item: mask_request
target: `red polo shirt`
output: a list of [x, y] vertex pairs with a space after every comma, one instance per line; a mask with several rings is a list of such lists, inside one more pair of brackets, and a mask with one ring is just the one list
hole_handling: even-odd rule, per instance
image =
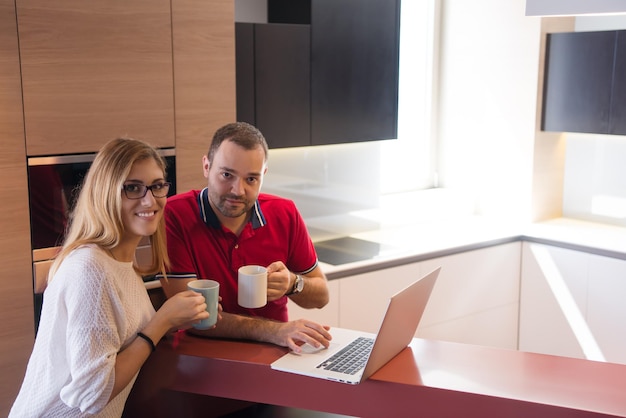
[[246, 224], [239, 237], [221, 225], [209, 203], [206, 188], [201, 191], [195, 190], [170, 197], [165, 208], [165, 216], [167, 231], [167, 244], [170, 261], [168, 280], [176, 280], [176, 275], [194, 274], [199, 278], [219, 281], [223, 308], [225, 312], [264, 317], [281, 321], [288, 321], [287, 304], [287, 296], [268, 303], [265, 307], [254, 309], [240, 307], [237, 302], [237, 270], [244, 265], [256, 265], [267, 266], [275, 261], [282, 261], [290, 271], [300, 274], [305, 274], [313, 270], [317, 265], [317, 258], [314, 247], [302, 218], [293, 201], [279, 197], [261, 193], [254, 205], [251, 220]]

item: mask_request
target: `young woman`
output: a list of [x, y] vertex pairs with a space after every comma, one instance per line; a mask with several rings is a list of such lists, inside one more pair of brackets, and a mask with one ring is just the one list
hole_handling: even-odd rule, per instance
[[[165, 164], [154, 148], [141, 141], [130, 139], [116, 139], [106, 144], [97, 155], [86, 177], [70, 222], [65, 242], [51, 269], [45, 293], [39, 330], [21, 389], [10, 413], [9, 417], [80, 417], [84, 416], [119, 417], [140, 368], [154, 349], [154, 345], [170, 330], [186, 328], [208, 316], [204, 299], [199, 293], [187, 291], [167, 300], [157, 312], [153, 308], [140, 275], [166, 271], [167, 259], [163, 213], [169, 185], [166, 181]], [[142, 271], [133, 261], [137, 246], [143, 236], [149, 236], [152, 244], [152, 265]]]

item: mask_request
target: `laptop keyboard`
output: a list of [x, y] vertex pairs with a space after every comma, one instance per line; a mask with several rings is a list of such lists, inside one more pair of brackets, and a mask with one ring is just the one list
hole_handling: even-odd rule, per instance
[[328, 370], [352, 375], [362, 369], [366, 363], [370, 352], [374, 342], [372, 338], [359, 337], [344, 348], [317, 366], [317, 368], [321, 368]]

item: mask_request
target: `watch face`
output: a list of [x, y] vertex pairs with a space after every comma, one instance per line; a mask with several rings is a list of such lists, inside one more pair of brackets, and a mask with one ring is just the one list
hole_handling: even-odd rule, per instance
[[304, 285], [304, 281], [302, 277], [301, 276], [297, 276], [295, 285], [295, 289], [298, 293], [302, 291]]

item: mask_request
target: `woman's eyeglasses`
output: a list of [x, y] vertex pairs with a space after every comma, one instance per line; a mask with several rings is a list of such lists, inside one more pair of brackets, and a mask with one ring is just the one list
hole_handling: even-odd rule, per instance
[[126, 184], [121, 187], [128, 199], [141, 199], [145, 197], [149, 189], [155, 198], [162, 198], [167, 196], [171, 183], [167, 182], [162, 182], [160, 183], [156, 183], [148, 186], [141, 184]]

